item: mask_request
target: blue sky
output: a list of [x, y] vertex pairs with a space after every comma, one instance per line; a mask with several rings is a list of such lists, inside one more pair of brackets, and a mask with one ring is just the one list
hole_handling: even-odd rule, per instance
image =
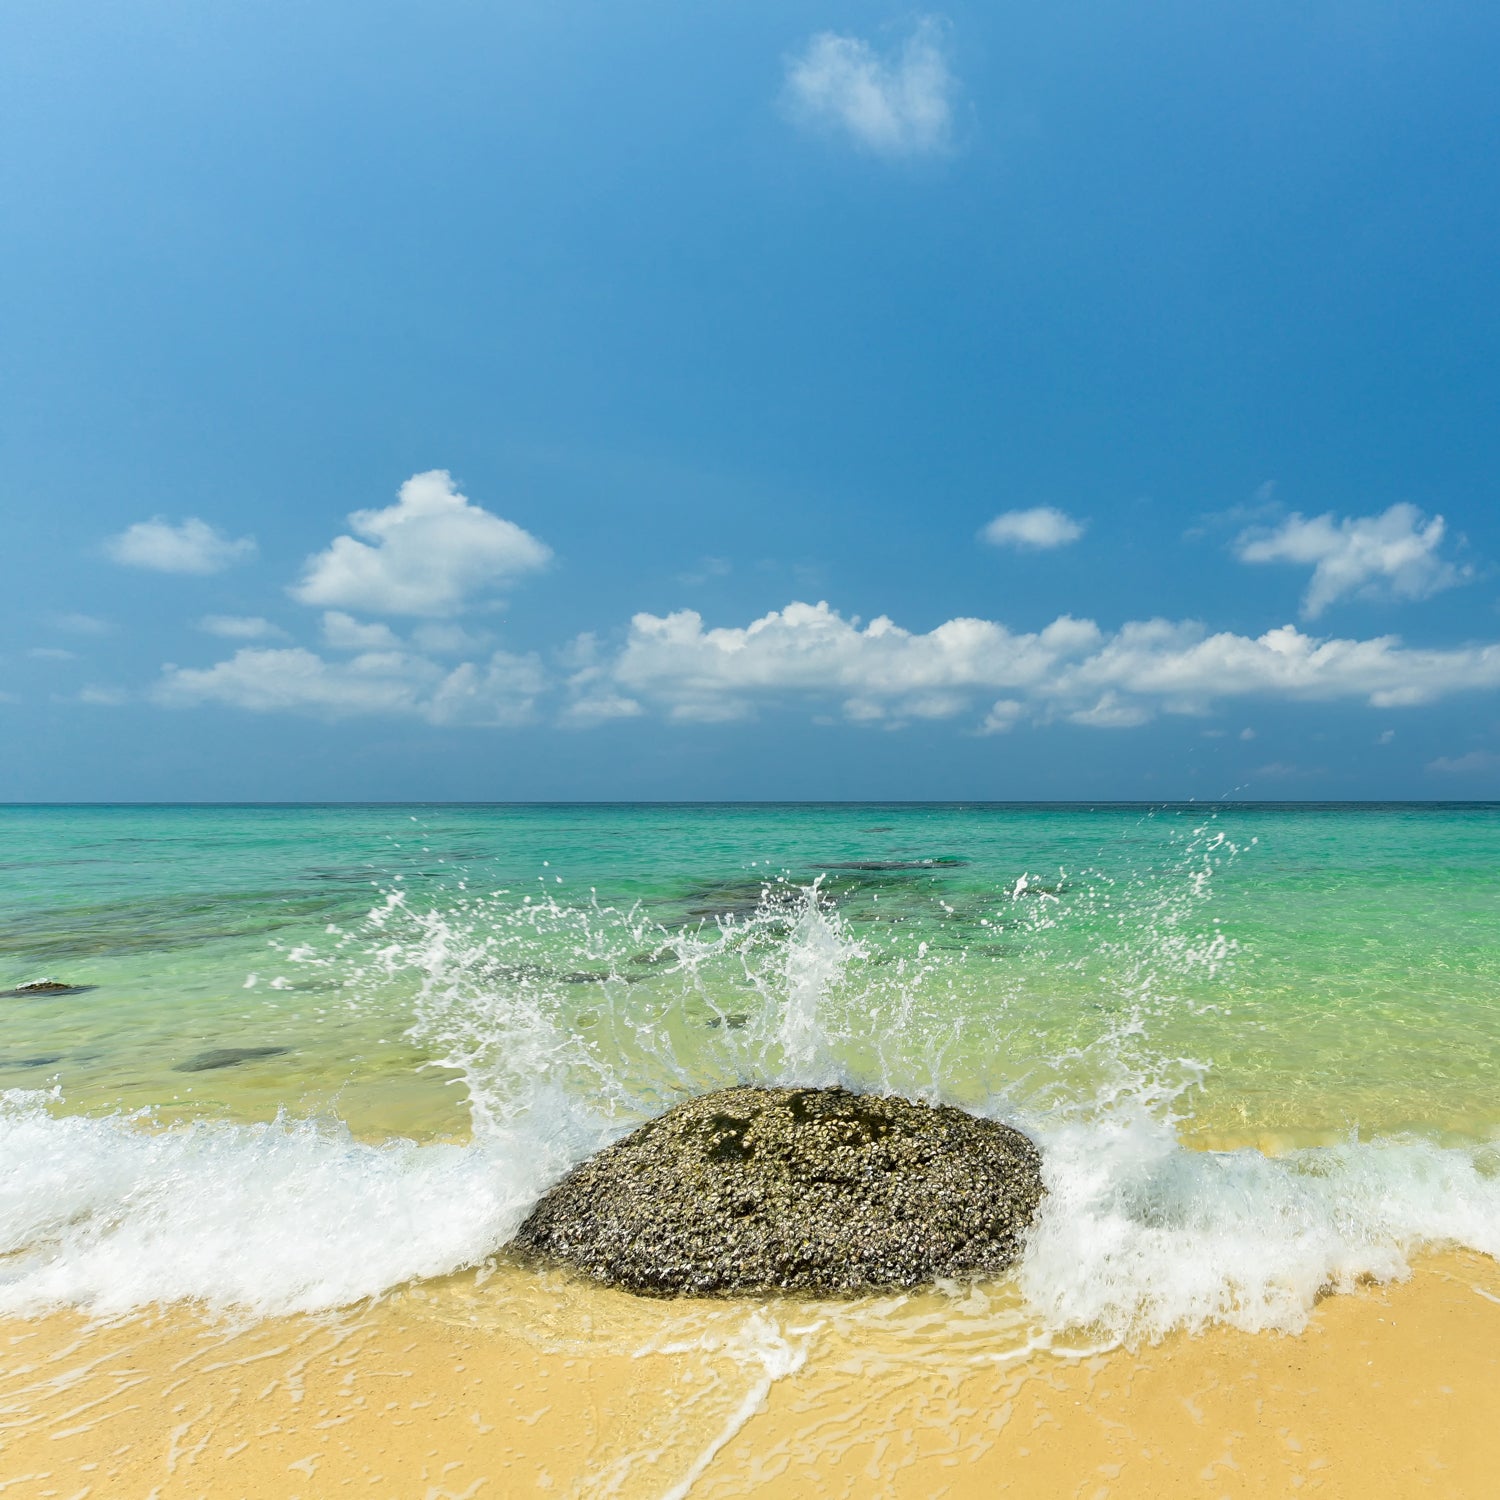
[[0, 798], [1186, 797], [1480, 797], [1500, 794], [1500, 278], [1500, 15], [1479, 3], [1082, 3], [1048, 6], [727, 3], [103, 4], [15, 0], [1, 12], [0, 463], [8, 560], [0, 660]]

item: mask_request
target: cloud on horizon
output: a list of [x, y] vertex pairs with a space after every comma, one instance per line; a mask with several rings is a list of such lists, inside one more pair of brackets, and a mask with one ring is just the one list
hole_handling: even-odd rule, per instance
[[1490, 751], [1475, 749], [1458, 756], [1441, 756], [1428, 763], [1427, 769], [1438, 773], [1459, 775], [1480, 773], [1500, 770], [1500, 756]]
[[706, 629], [697, 611], [635, 615], [623, 650], [598, 680], [631, 701], [652, 703], [672, 719], [713, 722], [748, 717], [763, 703], [810, 698], [840, 701], [845, 718], [866, 723], [955, 717], [989, 692], [1002, 693], [983, 724], [993, 732], [1027, 718], [1120, 729], [1143, 723], [1160, 713], [1203, 714], [1225, 700], [1260, 697], [1290, 701], [1363, 700], [1377, 707], [1415, 706], [1461, 692], [1500, 687], [1500, 644], [1432, 650], [1405, 647], [1395, 635], [1359, 640], [1312, 637], [1287, 624], [1254, 638], [1228, 632], [1210, 633], [1199, 621], [1133, 620], [1109, 635], [1093, 621], [1062, 615], [1039, 633], [1017, 633], [986, 619], [958, 618], [921, 635], [908, 632], [883, 615], [862, 627], [823, 604], [795, 603], [742, 627]]
[[1473, 574], [1438, 555], [1447, 530], [1441, 514], [1428, 519], [1420, 509], [1408, 503], [1398, 503], [1377, 516], [1335, 519], [1332, 512], [1308, 519], [1295, 512], [1273, 528], [1251, 528], [1241, 533], [1234, 544], [1239, 559], [1249, 563], [1282, 562], [1314, 568], [1300, 610], [1304, 619], [1317, 619], [1330, 605], [1351, 596], [1373, 599], [1421, 600], [1466, 581]]
[[237, 563], [251, 560], [259, 553], [255, 539], [249, 536], [233, 539], [197, 517], [189, 517], [176, 526], [159, 515], [148, 521], [136, 523], [105, 542], [106, 554], [118, 564], [161, 572], [205, 576], [220, 572]]
[[[436, 724], [507, 726], [536, 721], [549, 698], [548, 718], [574, 728], [654, 714], [675, 722], [722, 723], [750, 719], [763, 709], [836, 710], [848, 723], [897, 728], [916, 720], [962, 720], [981, 733], [1007, 732], [1028, 721], [1125, 730], [1164, 714], [1204, 715], [1229, 702], [1252, 699], [1298, 702], [1362, 701], [1382, 709], [1420, 706], [1459, 694], [1500, 688], [1500, 642], [1441, 650], [1406, 647], [1395, 635], [1361, 640], [1314, 637], [1286, 624], [1256, 637], [1209, 631], [1199, 621], [1142, 620], [1106, 633], [1095, 621], [1064, 615], [1037, 632], [1015, 632], [992, 620], [956, 617], [923, 634], [905, 630], [884, 615], [863, 625], [822, 603], [794, 603], [743, 626], [707, 628], [697, 611], [635, 615], [620, 648], [610, 653], [589, 636], [556, 653], [557, 668], [549, 671], [538, 656], [499, 652], [454, 666], [435, 659], [437, 643], [404, 642], [388, 629], [330, 610], [322, 621], [325, 644], [348, 657], [332, 660], [304, 647], [246, 647], [207, 669], [168, 665], [149, 696], [166, 707], [218, 703], [256, 712], [297, 712], [335, 719], [372, 714], [414, 717]], [[1445, 761], [1432, 769], [1472, 768]]]
[[327, 549], [306, 560], [302, 579], [288, 591], [302, 604], [378, 614], [444, 617], [460, 613], [475, 599], [524, 574], [542, 569], [552, 558], [551, 549], [522, 528], [474, 504], [457, 490], [447, 470], [433, 470], [411, 476], [399, 489], [397, 503], [380, 510], [355, 511], [347, 517], [353, 535], [337, 536]]
[[787, 60], [782, 103], [792, 119], [805, 126], [832, 130], [872, 153], [890, 158], [937, 154], [950, 146], [956, 81], [950, 70], [943, 42], [945, 25], [938, 17], [922, 17], [903, 43], [883, 56], [862, 38], [825, 31], [814, 36], [801, 51]]

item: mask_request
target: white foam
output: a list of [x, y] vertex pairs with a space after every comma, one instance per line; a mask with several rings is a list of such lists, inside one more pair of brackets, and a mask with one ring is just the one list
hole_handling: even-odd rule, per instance
[[[480, 1263], [508, 1240], [540, 1191], [599, 1141], [598, 1126], [553, 1109], [553, 1129], [504, 1129], [470, 1146], [358, 1143], [336, 1124], [285, 1120], [252, 1126], [211, 1123], [161, 1130], [138, 1118], [53, 1116], [40, 1094], [9, 1093], [0, 1104], [0, 1314], [29, 1315], [64, 1306], [106, 1316], [156, 1302], [192, 1301], [261, 1315], [328, 1308], [367, 1298], [414, 1278], [437, 1276]], [[1357, 1143], [1269, 1158], [1253, 1150], [1211, 1154], [1185, 1149], [1158, 1119], [1128, 1113], [1039, 1131], [1049, 1192], [1019, 1270], [1019, 1286], [1033, 1319], [1052, 1334], [1084, 1332], [1106, 1342], [1158, 1337], [1170, 1330], [1223, 1322], [1249, 1331], [1301, 1329], [1321, 1291], [1403, 1276], [1413, 1252], [1449, 1245], [1500, 1256], [1500, 1150], [1441, 1146], [1415, 1139]]]
[[[58, 1116], [41, 1094], [0, 1095], [0, 1314], [74, 1305], [103, 1315], [154, 1302], [189, 1300], [265, 1313], [327, 1308], [479, 1263], [508, 1240], [537, 1196], [572, 1163], [676, 1096], [734, 1082], [842, 1082], [960, 1102], [947, 1049], [963, 1016], [937, 1003], [953, 984], [940, 954], [893, 955], [856, 942], [838, 911], [783, 887], [753, 917], [669, 933], [631, 911], [472, 899], [442, 912], [414, 911], [399, 893], [377, 907], [362, 945], [345, 933], [327, 950], [298, 949], [288, 960], [323, 965], [359, 996], [387, 983], [405, 986], [417, 1044], [465, 1074], [476, 1135], [470, 1146], [358, 1143], [337, 1122], [207, 1123], [161, 1130], [148, 1119]], [[1321, 1291], [1404, 1275], [1414, 1251], [1449, 1245], [1500, 1256], [1500, 1149], [1442, 1146], [1413, 1136], [1268, 1157], [1252, 1150], [1204, 1154], [1178, 1144], [1176, 1117], [1211, 1066], [1152, 1046], [1154, 1017], [1170, 1012], [1178, 979], [1232, 962], [1234, 941], [1198, 917], [1220, 847], [1191, 848], [1185, 877], [1119, 920], [1112, 1007], [1091, 1039], [993, 1110], [1023, 1122], [1041, 1144], [1049, 1192], [1017, 1274], [1031, 1338], [1068, 1334], [1111, 1343], [1219, 1322], [1251, 1330], [1301, 1328]], [[1014, 1300], [993, 1322], [994, 1339], [1015, 1345]], [[1031, 903], [1042, 929], [1060, 920], [1056, 904]]]
[[1113, 1340], [1155, 1339], [1174, 1329], [1224, 1323], [1248, 1331], [1300, 1331], [1322, 1292], [1349, 1290], [1362, 1279], [1399, 1280], [1416, 1250], [1456, 1247], [1500, 1255], [1500, 1153], [1490, 1146], [1444, 1147], [1419, 1139], [1382, 1139], [1269, 1157], [1253, 1149], [1206, 1153], [1181, 1147], [1168, 1123], [1128, 1109], [1115, 1117], [1038, 1131], [1048, 1192], [1021, 1265], [1020, 1287], [1033, 1310], [1052, 1331], [1086, 1331]]
[[502, 1132], [475, 1146], [360, 1143], [337, 1124], [285, 1120], [246, 1126], [210, 1122], [159, 1131], [140, 1118], [53, 1117], [42, 1094], [10, 1092], [0, 1099], [0, 1313], [28, 1315], [67, 1305], [105, 1316], [147, 1304], [188, 1300], [262, 1314], [322, 1309], [363, 1299], [414, 1277], [431, 1277], [479, 1262], [512, 1235], [530, 1204], [580, 1150], [564, 1131]]

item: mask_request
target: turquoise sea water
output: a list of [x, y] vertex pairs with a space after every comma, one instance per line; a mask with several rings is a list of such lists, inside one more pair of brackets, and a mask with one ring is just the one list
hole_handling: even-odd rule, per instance
[[1292, 1327], [1321, 1287], [1363, 1274], [1395, 1274], [1413, 1249], [1447, 1243], [1500, 1251], [1500, 805], [1081, 806], [1080, 805], [19, 807], [0, 809], [0, 989], [54, 977], [86, 991], [0, 998], [0, 1311], [72, 1304], [106, 1310], [177, 1296], [268, 1309], [323, 1306], [480, 1261], [501, 1248], [530, 1203], [573, 1160], [684, 1094], [737, 1081], [834, 1081], [947, 1101], [1021, 1122], [1041, 1141], [1054, 1191], [1016, 1285], [1043, 1322], [1144, 1332], [1215, 1319]]

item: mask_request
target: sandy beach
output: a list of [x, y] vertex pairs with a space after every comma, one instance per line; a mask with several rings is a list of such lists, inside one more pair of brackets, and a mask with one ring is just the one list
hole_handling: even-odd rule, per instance
[[[966, 1364], [898, 1344], [805, 1335], [825, 1310], [819, 1304], [659, 1304], [557, 1283], [518, 1268], [403, 1292], [365, 1310], [231, 1326], [172, 1309], [98, 1326], [64, 1315], [2, 1327], [0, 1494], [10, 1497], [319, 1497], [338, 1494], [457, 1497], [526, 1495], [654, 1497], [809, 1496], [1249, 1496], [1267, 1494], [1484, 1496], [1500, 1461], [1500, 1270], [1486, 1257], [1455, 1253], [1423, 1259], [1408, 1282], [1323, 1299], [1302, 1335], [1250, 1335], [1219, 1329], [1101, 1354], [992, 1359], [970, 1349]], [[518, 1299], [530, 1299], [524, 1337], [492, 1325], [486, 1305], [498, 1298], [513, 1321]], [[697, 1322], [696, 1339], [662, 1338]]]

